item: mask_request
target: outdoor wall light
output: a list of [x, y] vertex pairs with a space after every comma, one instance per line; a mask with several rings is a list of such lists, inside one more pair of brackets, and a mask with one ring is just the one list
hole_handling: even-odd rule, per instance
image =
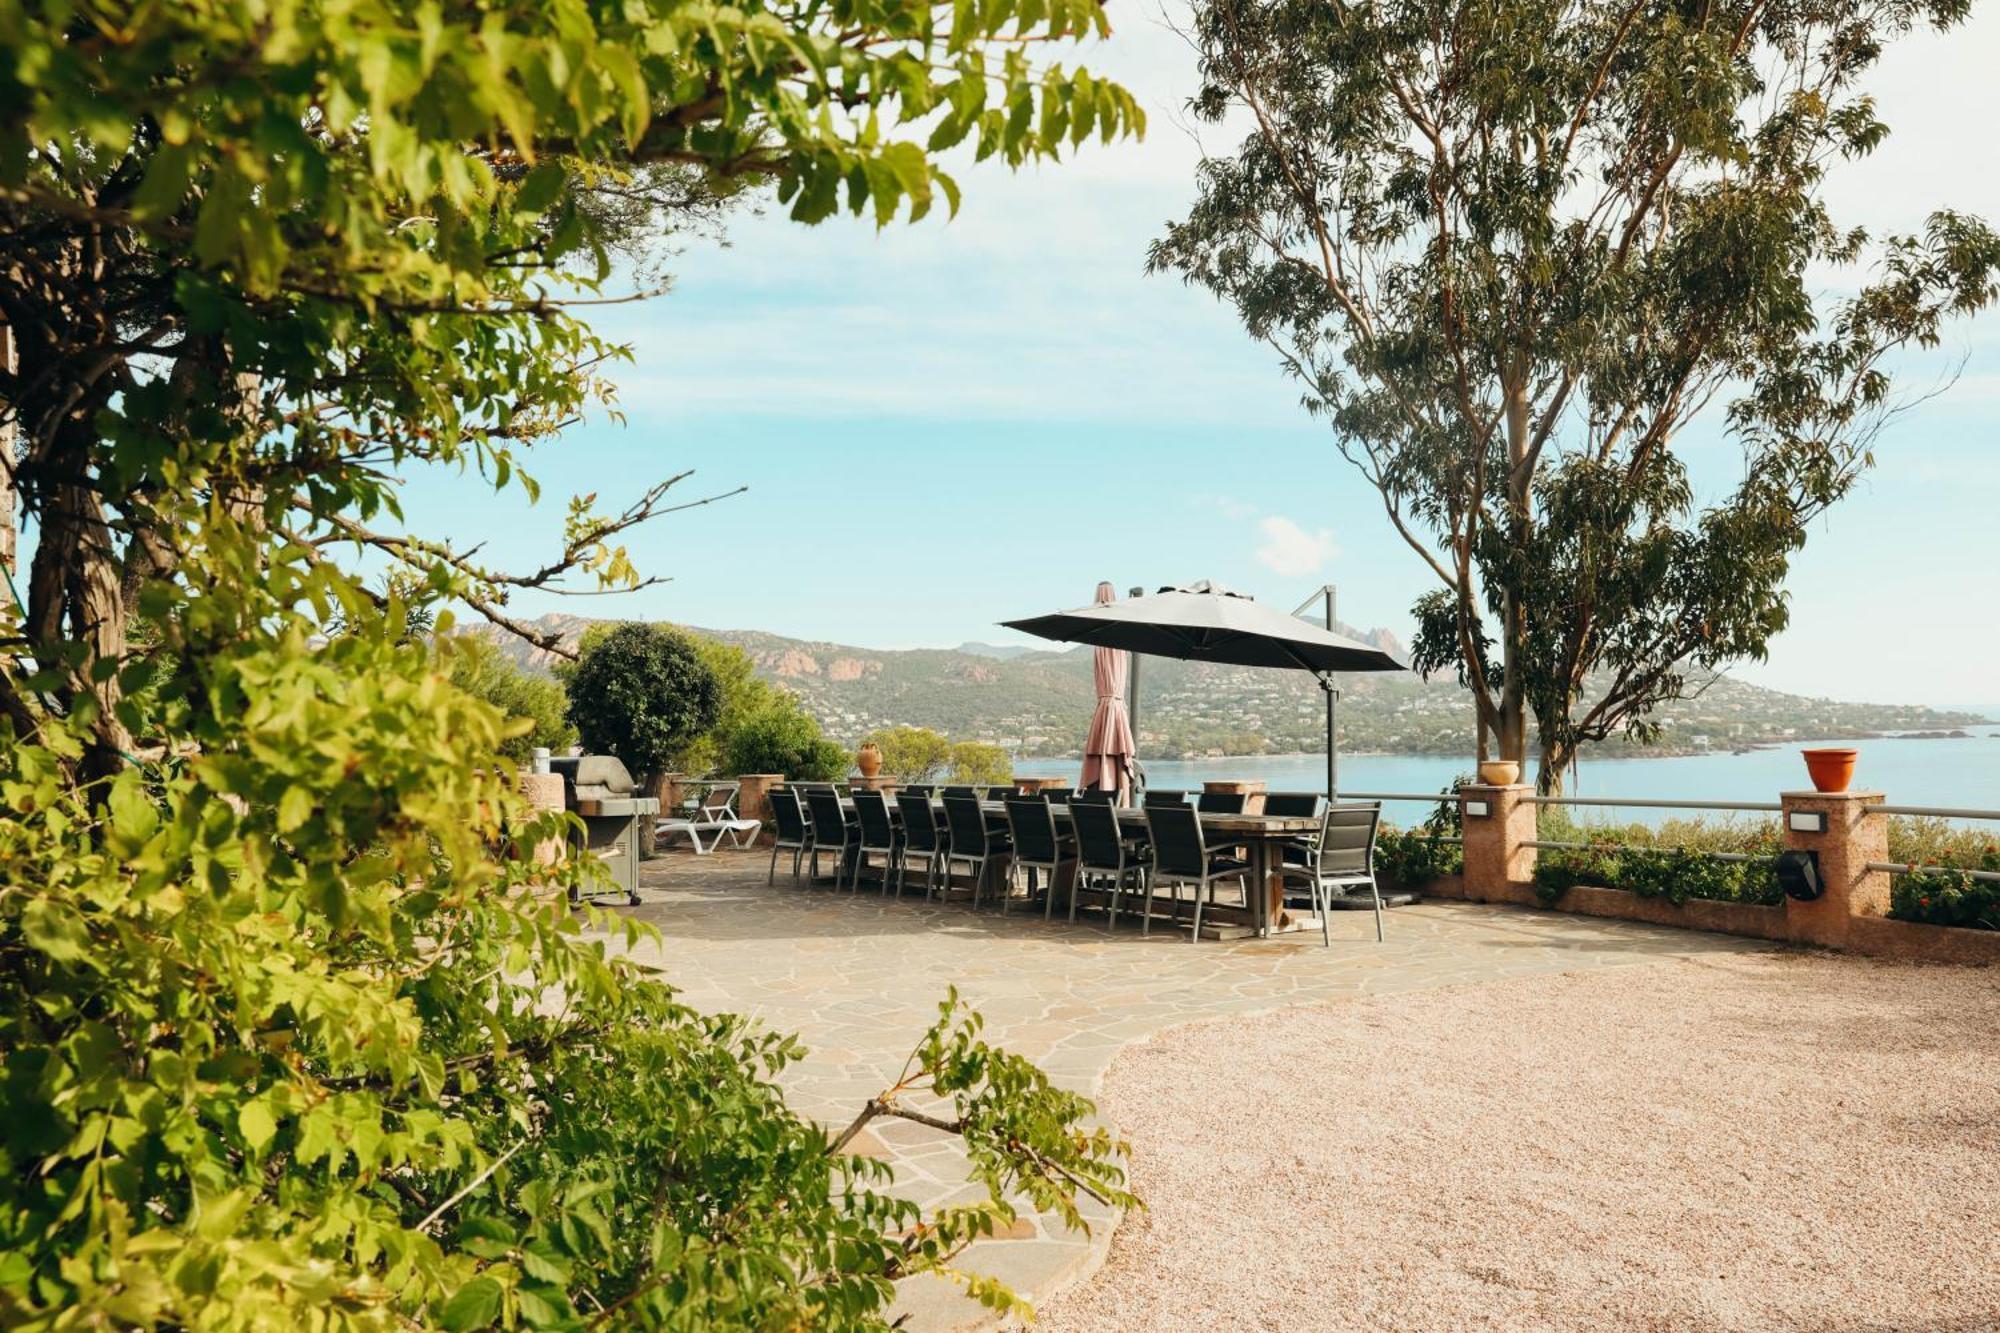
[[1468, 799], [1463, 802], [1463, 813], [1465, 817], [1482, 818], [1489, 817], [1491, 813], [1490, 803], [1486, 800], [1480, 799]]
[[1823, 811], [1793, 810], [1787, 813], [1788, 828], [1793, 832], [1823, 834], [1828, 831], [1827, 814]]
[[1820, 873], [1817, 853], [1809, 851], [1786, 851], [1779, 855], [1776, 862], [1776, 874], [1779, 885], [1790, 898], [1801, 901], [1811, 901], [1820, 898], [1824, 892], [1824, 886]]

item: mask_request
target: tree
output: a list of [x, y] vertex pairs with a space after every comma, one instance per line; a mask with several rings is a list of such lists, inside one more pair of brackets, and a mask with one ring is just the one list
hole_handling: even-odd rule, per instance
[[[1253, 337], [1271, 344], [1438, 585], [1418, 603], [1417, 667], [1456, 670], [1476, 700], [1480, 751], [1525, 761], [1530, 715], [1538, 728], [1542, 784], [1553, 785], [1580, 745], [1625, 731], [1648, 736], [1652, 709], [1683, 692], [1691, 670], [1760, 655], [1787, 620], [1782, 580], [1813, 519], [1839, 500], [1871, 461], [1870, 442], [1894, 406], [1889, 371], [1900, 349], [1935, 345], [1947, 320], [1991, 301], [2000, 243], [1980, 221], [1937, 211], [1920, 234], [1875, 241], [1831, 218], [1820, 195], [1831, 164], [1872, 151], [1887, 133], [1859, 82], [1888, 42], [1919, 25], [1950, 29], [1968, 12], [1962, 0], [1816, 0], [1776, 7], [1749, 0], [1694, 7], [1536, 0], [1474, 5], [1432, 0], [1197, 0], [1192, 29], [1204, 81], [1192, 109], [1206, 123], [1242, 116], [1251, 129], [1234, 155], [1203, 160], [1196, 206], [1153, 247], [1150, 261], [1230, 300]], [[1709, 407], [1744, 457], [1735, 485], [1704, 505], [1676, 448]], [[1859, 288], [1842, 300], [1815, 297], [1827, 269]]]
[[[36, 661], [58, 669], [46, 691], [60, 710], [92, 709], [91, 740], [75, 763], [98, 779], [116, 772], [133, 730], [118, 706], [127, 627], [147, 584], [182, 570], [214, 513], [324, 560], [358, 548], [409, 566], [493, 622], [535, 637], [506, 607], [518, 590], [643, 583], [618, 542], [624, 531], [678, 506], [684, 473], [650, 486], [622, 510], [600, 515], [589, 495], [572, 501], [562, 549], [538, 569], [514, 572], [401, 526], [392, 472], [432, 462], [529, 489], [524, 454], [610, 395], [605, 368], [626, 354], [579, 321], [578, 304], [621, 300], [611, 259], [740, 181], [768, 182], [799, 221], [869, 210], [880, 223], [957, 203], [958, 188], [929, 155], [963, 142], [1015, 164], [1140, 127], [1137, 104], [1117, 85], [1029, 56], [1035, 46], [1109, 31], [1097, 0], [1058, 0], [1023, 12], [1008, 0], [903, 0], [839, 19], [814, 8], [639, 3], [589, 7], [535, 0], [494, 12], [398, 0], [358, 8], [308, 0], [271, 9], [242, 0], [197, 7], [110, 0], [71, 22], [60, 9], [0, 0], [0, 315], [17, 343], [18, 366], [0, 369], [0, 400], [18, 437], [17, 504], [39, 530], [20, 634]], [[36, 709], [12, 678], [0, 678], [0, 713], [27, 732]]]
[[669, 626], [638, 622], [616, 625], [585, 647], [566, 679], [567, 717], [587, 751], [616, 755], [643, 784], [650, 785], [689, 744], [716, 726], [721, 706], [719, 683], [689, 636]]
[[743, 722], [728, 738], [723, 748], [723, 767], [731, 774], [777, 773], [792, 781], [831, 781], [847, 775], [853, 758], [846, 750], [824, 736], [818, 722], [790, 694], [784, 694], [768, 708]]
[[876, 744], [882, 756], [882, 768], [885, 773], [905, 783], [926, 783], [934, 781], [951, 763], [953, 747], [945, 737], [930, 729], [910, 726], [898, 726], [871, 733], [862, 740]]
[[996, 744], [973, 741], [962, 741], [952, 744], [950, 755], [950, 781], [955, 784], [979, 786], [1004, 784], [1012, 780], [1012, 761], [1005, 749]]
[[[501, 626], [519, 589], [640, 584], [620, 534], [674, 507], [671, 478], [608, 516], [579, 496], [560, 547], [541, 568], [513, 573], [400, 525], [398, 479], [428, 463], [519, 486], [525, 453], [610, 392], [601, 372], [621, 351], [591, 335], [575, 302], [622, 299], [609, 260], [666, 209], [681, 168], [699, 182], [768, 179], [801, 220], [872, 205], [878, 220], [957, 196], [925, 154], [968, 136], [1013, 162], [1053, 154], [1071, 132], [1136, 126], [1129, 97], [1079, 71], [1037, 69], [1032, 44], [1105, 29], [1097, 4], [895, 3], [862, 11], [548, 0], [476, 7], [393, 1], [43, 6], [0, 0], [0, 310], [20, 350], [0, 382], [19, 502], [38, 532], [24, 613], [0, 612], [0, 1062], [9, 1074], [0, 1197], [0, 1325], [240, 1328], [879, 1327], [897, 1278], [939, 1272], [1025, 1201], [1075, 1222], [1080, 1193], [1124, 1203], [1117, 1142], [1086, 1125], [1091, 1107], [979, 1038], [977, 1020], [949, 999], [900, 1080], [860, 1115], [923, 1116], [961, 1135], [988, 1199], [926, 1211], [893, 1197], [883, 1165], [847, 1155], [785, 1105], [774, 1080], [798, 1046], [736, 1018], [699, 1015], [602, 935], [614, 921], [566, 905], [599, 878], [584, 858], [547, 868], [505, 852], [564, 834], [568, 816], [527, 809], [494, 754], [509, 732], [500, 711], [453, 685], [439, 646], [411, 633], [412, 614], [456, 601]], [[417, 574], [420, 592], [380, 594], [342, 561], [363, 552]], [[974, 1292], [1005, 1307], [1005, 1289], [973, 1276]]]
[[576, 743], [578, 732], [566, 717], [567, 699], [561, 686], [551, 679], [524, 671], [507, 658], [491, 641], [478, 635], [460, 634], [446, 641], [450, 680], [457, 689], [494, 707], [516, 728], [498, 746], [498, 754], [517, 765], [528, 764], [534, 749], [541, 746], [560, 753]]
[[719, 704], [717, 721], [707, 733], [695, 739], [675, 760], [676, 770], [693, 774], [707, 774], [720, 767], [732, 737], [752, 718], [772, 708], [780, 698], [779, 688], [755, 675], [755, 660], [742, 648], [693, 631], [686, 631], [701, 660], [717, 681]]

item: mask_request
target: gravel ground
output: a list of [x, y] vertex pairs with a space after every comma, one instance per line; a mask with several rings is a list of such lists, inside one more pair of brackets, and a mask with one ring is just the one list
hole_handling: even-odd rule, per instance
[[1045, 1303], [1037, 1327], [1050, 1330], [1924, 1330], [1957, 1333], [2000, 1329], [2000, 972], [1882, 964], [1827, 955], [1740, 954], [1409, 994], [1178, 1028], [1121, 1055], [1107, 1076], [1101, 1101], [1134, 1144], [1133, 1183], [1150, 1208], [1125, 1220], [1098, 1275]]

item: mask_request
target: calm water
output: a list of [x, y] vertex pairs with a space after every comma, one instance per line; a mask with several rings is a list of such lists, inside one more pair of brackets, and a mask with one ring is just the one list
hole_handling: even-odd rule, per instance
[[[1584, 761], [1566, 791], [1569, 795], [1770, 802], [1782, 791], [1809, 787], [1798, 749], [1811, 741], [1780, 748], [1679, 757]], [[1969, 739], [1877, 739], [1849, 742], [1860, 748], [1856, 787], [1883, 791], [1894, 804], [2000, 809], [2000, 726], [1968, 727]], [[1158, 787], [1196, 789], [1207, 779], [1263, 779], [1275, 790], [1322, 790], [1324, 785], [1323, 755], [1245, 757], [1191, 761], [1154, 760], [1144, 764], [1149, 782]], [[1472, 761], [1430, 756], [1356, 755], [1340, 759], [1340, 783], [1344, 791], [1413, 792], [1436, 791], [1474, 768]], [[1075, 761], [1023, 760], [1017, 767], [1025, 776], [1074, 773]], [[1597, 816], [1652, 823], [1676, 816], [1674, 811], [1605, 808]], [[1406, 823], [1425, 811], [1408, 803], [1385, 806], [1391, 817]]]

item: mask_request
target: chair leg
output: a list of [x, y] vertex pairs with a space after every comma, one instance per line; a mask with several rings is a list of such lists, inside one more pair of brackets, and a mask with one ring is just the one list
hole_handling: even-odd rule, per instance
[[1384, 942], [1383, 926], [1383, 906], [1378, 886], [1371, 876], [1370, 884], [1378, 943]]
[[1150, 873], [1145, 866], [1141, 865], [1136, 870], [1140, 900], [1140, 911], [1142, 919], [1142, 938], [1149, 938], [1152, 913], [1152, 885]]
[[1330, 947], [1331, 894], [1329, 887], [1315, 874], [1314, 878], [1315, 892], [1315, 905], [1321, 920], [1323, 940], [1323, 947]]
[[1047, 891], [1045, 895], [1045, 923], [1052, 921], [1052, 913], [1059, 876], [1056, 869], [1052, 867], [1049, 873]]
[[1190, 943], [1198, 943], [1201, 920], [1203, 892], [1209, 887], [1208, 882], [1205, 878], [1196, 882], [1193, 896], [1194, 902], [1192, 926], [1190, 938]]
[[772, 849], [767, 879], [767, 887], [775, 884], [775, 868], [780, 850], [779, 846], [775, 842]]

